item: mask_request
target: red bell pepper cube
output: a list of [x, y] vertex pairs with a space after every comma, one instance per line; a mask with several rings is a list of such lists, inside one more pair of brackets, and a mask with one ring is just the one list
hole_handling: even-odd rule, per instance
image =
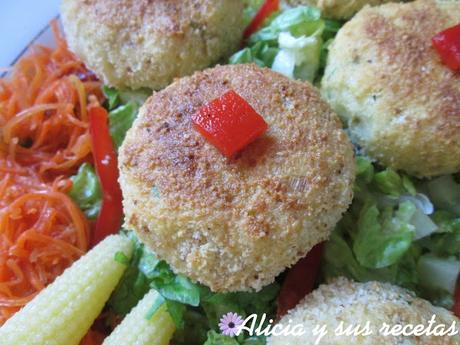
[[432, 39], [432, 43], [435, 48], [440, 56], [443, 63], [453, 70], [457, 70], [460, 69], [460, 23], [439, 33], [435, 35]]
[[192, 116], [193, 126], [196, 130], [227, 157], [231, 157], [260, 136], [267, 130], [268, 126], [262, 117], [243, 98], [233, 91], [228, 91], [223, 95], [207, 104], [200, 109]]

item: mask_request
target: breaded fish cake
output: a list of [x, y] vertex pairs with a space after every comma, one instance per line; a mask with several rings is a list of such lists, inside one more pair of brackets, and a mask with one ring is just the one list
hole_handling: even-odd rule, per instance
[[[206, 285], [215, 291], [257, 290], [274, 280], [275, 276], [304, 256], [315, 244], [325, 240], [351, 201], [355, 167], [352, 147], [336, 115], [309, 84], [293, 81], [268, 69], [262, 69], [254, 65], [229, 65], [207, 70], [179, 80], [151, 97], [142, 108], [120, 151], [121, 186], [123, 191], [126, 227], [135, 230], [141, 239], [172, 266], [174, 270]], [[200, 108], [230, 90], [237, 92], [262, 115], [269, 126], [268, 132], [231, 159], [225, 157], [192, 128], [191, 116]]]
[[[327, 334], [320, 338], [319, 344], [332, 345], [427, 345], [460, 345], [459, 325], [460, 321], [450, 312], [442, 308], [433, 306], [429, 302], [416, 297], [413, 293], [393, 285], [375, 282], [363, 283], [356, 283], [340, 277], [330, 285], [323, 285], [306, 297], [303, 301], [280, 320], [280, 325], [301, 325], [305, 334], [298, 336], [276, 336], [268, 339], [268, 345], [315, 345], [319, 335], [312, 332], [316, 328], [326, 327]], [[430, 331], [431, 333], [437, 325], [444, 325], [444, 330], [449, 334], [449, 328], [454, 324], [451, 335], [456, 331], [458, 335], [429, 336], [425, 334], [413, 335], [414, 327], [418, 326], [417, 332], [428, 331], [429, 322], [435, 314], [435, 322]], [[385, 332], [398, 325], [406, 326], [405, 334], [413, 333], [409, 336], [395, 336], [395, 333], [385, 336]], [[339, 335], [341, 322], [343, 331], [348, 327], [353, 330], [360, 325], [361, 335], [357, 336]], [[366, 325], [369, 321], [368, 334], [364, 335]], [[442, 330], [438, 326], [437, 333]], [[389, 327], [383, 328], [386, 323]]]
[[243, 0], [116, 0], [63, 0], [61, 7], [62, 20], [69, 45], [74, 52], [107, 84], [119, 88], [130, 88], [135, 89], [144, 87], [160, 89], [166, 86], [175, 78], [191, 74], [195, 71], [205, 68], [228, 56], [240, 46], [243, 29]]
[[365, 6], [367, 5], [376, 6], [393, 0], [285, 0], [286, 3], [292, 6], [303, 5], [307, 5], [314, 6], [320, 8], [325, 17], [329, 18], [340, 19], [347, 19], [353, 16], [357, 12]]
[[405, 4], [388, 4], [373, 8], [365, 8], [341, 29], [331, 47], [328, 62], [322, 84], [322, 94], [348, 125], [353, 140], [362, 147], [367, 154], [384, 165], [421, 177], [428, 177], [460, 171], [460, 75], [443, 65], [431, 42], [431, 38], [437, 33], [460, 22], [460, 1], [421, 0]]

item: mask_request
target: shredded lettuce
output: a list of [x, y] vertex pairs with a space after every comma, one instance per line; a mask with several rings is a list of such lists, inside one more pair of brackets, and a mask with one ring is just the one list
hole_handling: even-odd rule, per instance
[[83, 163], [80, 167], [76, 175], [71, 178], [73, 185], [69, 193], [70, 196], [85, 214], [90, 219], [95, 219], [100, 211], [102, 194], [99, 180], [92, 165], [88, 163]]
[[157, 258], [155, 254], [142, 244], [132, 232], [128, 233], [133, 242], [135, 247], [135, 251], [128, 268], [114, 292], [109, 300], [109, 304], [117, 314], [124, 315], [131, 310], [150, 288], [156, 289], [165, 300], [169, 312], [179, 328], [183, 328], [183, 314], [185, 310], [185, 305], [198, 306], [200, 299], [200, 290], [198, 286], [185, 277], [174, 274], [167, 264]]
[[245, 6], [243, 14], [244, 22], [244, 27], [247, 27], [251, 22], [254, 17], [264, 2], [264, 0], [245, 0]]
[[383, 171], [376, 173], [374, 177], [374, 180], [377, 187], [381, 192], [390, 196], [397, 197], [401, 196], [402, 194], [406, 192], [412, 195], [416, 194], [415, 188], [412, 182], [408, 176], [399, 174], [392, 169], [388, 168]]
[[148, 280], [146, 276], [140, 273], [138, 266], [145, 253], [144, 252], [144, 247], [132, 233], [127, 233], [135, 245], [133, 254], [128, 266], [116, 289], [113, 292], [108, 304], [112, 311], [119, 315], [123, 316], [129, 313], [132, 308], [137, 305], [137, 304], [150, 289]]
[[378, 281], [389, 282], [415, 290], [418, 282], [418, 277], [416, 273], [416, 265], [421, 252], [418, 246], [411, 246], [398, 263], [384, 268], [367, 268], [361, 265], [357, 260], [350, 246], [350, 240], [345, 233], [340, 232], [344, 229], [338, 229], [332, 235], [325, 248], [324, 258], [323, 273], [326, 279], [339, 276], [345, 276], [358, 281]]
[[177, 329], [171, 342], [171, 345], [202, 345], [207, 340], [209, 329], [209, 324], [205, 314], [203, 313], [201, 308], [196, 308], [188, 307], [183, 314], [183, 321], [184, 327], [181, 329]]
[[109, 113], [109, 123], [110, 125], [109, 130], [115, 146], [118, 149], [121, 145], [125, 137], [127, 132], [131, 127], [137, 115], [138, 111], [138, 107], [134, 102], [130, 102], [116, 108]]
[[145, 101], [152, 93], [152, 91], [148, 89], [128, 90], [120, 90], [112, 87], [104, 86], [103, 91], [106, 98], [106, 103], [105, 105], [108, 110], [113, 110], [119, 106], [132, 102], [140, 107]]
[[118, 149], [121, 145], [125, 137], [127, 132], [131, 127], [136, 117], [140, 107], [151, 93], [150, 90], [143, 89], [134, 91], [128, 90], [122, 91], [104, 86], [103, 90], [107, 100], [106, 105], [109, 110], [109, 128], [115, 147]]
[[442, 209], [451, 212], [456, 215], [460, 217], [460, 184], [456, 182], [453, 176], [447, 175], [432, 180], [427, 183], [427, 187], [429, 195], [434, 204], [440, 209]]
[[430, 200], [425, 194], [415, 192], [411, 195], [404, 194], [400, 196], [400, 200], [403, 201], [409, 201], [413, 203], [418, 209], [420, 211], [424, 214], [427, 215], [431, 215], [434, 211], [434, 207]]
[[[365, 157], [357, 156], [357, 179], [354, 187], [355, 195], [353, 203], [337, 226], [325, 247], [323, 273], [325, 280], [338, 276], [346, 276], [358, 281], [385, 281], [408, 288], [438, 305], [450, 308], [456, 279], [460, 271], [460, 185], [453, 176], [444, 176], [428, 181], [417, 180], [390, 168], [384, 169]], [[132, 233], [123, 231], [134, 242], [135, 250], [131, 261], [119, 255], [114, 259], [129, 266], [108, 303], [108, 310], [121, 316], [126, 315], [151, 288], [157, 290], [161, 296], [151, 308], [148, 315], [153, 315], [160, 305], [165, 304], [177, 327], [172, 344], [238, 345], [265, 345], [265, 337], [246, 338], [244, 334], [232, 339], [218, 332], [218, 320], [227, 312], [236, 312], [244, 318], [252, 313], [274, 315], [280, 286], [277, 281], [258, 292], [226, 293], [214, 293], [208, 288], [174, 272], [165, 261], [161, 260]], [[327, 60], [328, 48], [343, 23], [323, 18], [319, 9], [308, 6], [298, 6], [277, 12], [267, 19], [261, 29], [250, 36], [247, 46], [230, 57], [229, 64], [255, 63], [262, 67], [268, 67], [291, 78], [318, 83]], [[117, 148], [121, 145], [143, 102], [152, 93], [148, 90], [134, 91], [122, 91], [104, 87], [109, 112], [110, 132]], [[70, 194], [90, 218], [94, 218], [99, 211], [101, 195], [98, 179], [91, 165], [85, 163], [73, 178], [74, 184]], [[246, 0], [245, 23], [248, 24], [264, 0]]]
[[207, 316], [212, 328], [216, 329], [221, 316], [229, 312], [235, 312], [244, 318], [249, 315], [255, 313], [259, 315], [266, 313], [269, 315], [273, 315], [275, 311], [275, 306], [274, 302], [279, 292], [279, 285], [275, 283], [267, 286], [257, 293], [246, 292], [230, 293], [211, 293], [208, 288], [202, 287], [202, 306]]
[[119, 263], [125, 265], [129, 265], [130, 260], [129, 259], [124, 253], [120, 251], [115, 254], [114, 260]]
[[402, 202], [396, 211], [391, 207], [387, 207], [380, 211], [376, 205], [368, 205], [364, 206], [358, 219], [357, 228], [353, 245], [353, 250], [359, 263], [363, 266], [369, 268], [382, 268], [387, 267], [398, 262], [410, 246], [414, 237], [415, 230], [410, 221], [416, 210], [415, 206], [409, 202]]
[[411, 219], [410, 223], [415, 227], [415, 233], [414, 240], [418, 240], [424, 238], [433, 234], [438, 230], [438, 226], [434, 223], [432, 219], [418, 208], [417, 207], [414, 214]]
[[229, 58], [229, 64], [237, 64], [254, 63], [262, 67], [271, 67], [273, 63], [275, 58], [280, 50], [278, 47], [272, 47], [267, 44], [262, 42], [259, 42], [251, 47], [247, 47], [239, 51]]
[[275, 56], [272, 69], [291, 78], [295, 78], [303, 80], [313, 81], [319, 68], [322, 42], [321, 35], [321, 31], [318, 31], [318, 34], [314, 34], [310, 36], [302, 36], [298, 38], [294, 37], [291, 33], [287, 32], [280, 33], [278, 39], [278, 44], [280, 48], [279, 53]]
[[212, 330], [208, 332], [208, 336], [206, 341], [203, 345], [239, 345], [238, 341], [236, 339], [218, 333]]
[[323, 37], [325, 41], [328, 41], [334, 38], [344, 23], [340, 21], [329, 19], [325, 18], [327, 19], [324, 19], [325, 25]]
[[108, 87], [109, 86], [104, 86], [103, 89], [104, 94], [106, 97], [106, 106], [110, 111], [119, 105], [121, 101], [120, 97], [120, 93], [117, 89]]
[[148, 277], [151, 281], [151, 286], [157, 290], [164, 298], [170, 301], [175, 301], [185, 305], [198, 306], [200, 302], [200, 291], [197, 285], [193, 283], [187, 278], [181, 275], [175, 275], [164, 261], [162, 261], [156, 267], [155, 274], [152, 278]]
[[[103, 90], [107, 100], [105, 105], [109, 110], [109, 128], [115, 147], [118, 148], [122, 143], [127, 132], [132, 125], [140, 107], [151, 92], [147, 90], [133, 91], [120, 91], [113, 88], [104, 87]], [[84, 212], [89, 219], [95, 219], [100, 211], [102, 195], [101, 189], [98, 177], [92, 165], [88, 163], [84, 163], [80, 167], [76, 175], [71, 178], [73, 185], [69, 195]]]
[[421, 285], [430, 290], [440, 290], [454, 295], [457, 278], [460, 272], [460, 261], [453, 258], [443, 258], [437, 257], [431, 254], [426, 254], [421, 257], [418, 263], [417, 270], [420, 276]]
[[309, 36], [316, 33], [321, 27], [321, 31], [325, 24], [321, 17], [321, 11], [317, 8], [309, 6], [300, 6], [288, 9], [279, 13], [270, 23], [252, 35], [249, 40], [249, 44], [254, 44], [260, 41], [275, 44], [278, 39], [279, 34], [283, 32], [290, 32], [294, 37]]
[[248, 63], [255, 63], [262, 67], [269, 67], [291, 78], [313, 82], [318, 77], [318, 73], [323, 66], [327, 53], [327, 47], [324, 42], [330, 43], [340, 27], [341, 23], [321, 18], [321, 11], [317, 8], [309, 6], [300, 6], [292, 8], [288, 8], [274, 15], [264, 23], [263, 27], [249, 38], [248, 46], [236, 53], [230, 58], [229, 63], [233, 64]]
[[439, 230], [430, 237], [422, 239], [420, 242], [423, 247], [429, 252], [441, 257], [455, 257], [460, 260], [460, 217], [458, 217], [453, 214], [446, 211], [438, 211], [434, 213], [432, 218], [439, 228]]
[[[117, 315], [125, 316], [151, 288], [157, 290], [163, 298], [162, 303], [166, 303], [168, 311], [175, 322], [178, 329], [174, 337], [173, 344], [202, 344], [207, 341], [210, 330], [217, 331], [219, 319], [227, 312], [236, 312], [243, 317], [255, 313], [273, 315], [276, 308], [276, 300], [279, 290], [279, 285], [275, 283], [268, 286], [258, 292], [224, 293], [213, 293], [207, 287], [193, 282], [181, 275], [174, 273], [166, 262], [161, 260], [138, 239], [133, 232], [122, 232], [130, 237], [134, 244], [135, 250], [122, 279], [113, 293], [108, 303], [109, 309]], [[264, 344], [261, 339], [255, 338], [249, 342], [243, 334], [236, 340], [238, 344]], [[159, 305], [152, 305], [149, 315], [153, 315]], [[194, 337], [190, 338], [192, 333]]]
[[204, 345], [265, 345], [267, 340], [263, 337], [250, 337], [245, 339], [244, 337], [240, 336], [236, 338], [229, 337], [224, 335], [220, 334], [213, 330], [208, 332], [207, 339]]
[[357, 179], [355, 185], [355, 196], [352, 205], [337, 226], [330, 240], [326, 245], [323, 269], [324, 279], [343, 275], [359, 281], [377, 280], [393, 283], [413, 290], [421, 296], [429, 299], [434, 303], [447, 307], [452, 303], [453, 284], [460, 270], [458, 266], [460, 258], [460, 218], [456, 212], [457, 194], [448, 192], [439, 193], [439, 190], [451, 189], [455, 191], [458, 185], [452, 176], [446, 176], [430, 181], [416, 180], [390, 169], [382, 169], [365, 157], [357, 156]]

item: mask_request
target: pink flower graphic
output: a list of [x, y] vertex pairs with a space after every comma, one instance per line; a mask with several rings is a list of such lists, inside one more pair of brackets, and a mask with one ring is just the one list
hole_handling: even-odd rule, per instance
[[237, 335], [240, 326], [243, 324], [244, 320], [236, 313], [228, 312], [230, 313], [224, 314], [220, 320], [219, 327], [222, 332], [223, 335], [229, 336], [233, 337], [233, 336]]

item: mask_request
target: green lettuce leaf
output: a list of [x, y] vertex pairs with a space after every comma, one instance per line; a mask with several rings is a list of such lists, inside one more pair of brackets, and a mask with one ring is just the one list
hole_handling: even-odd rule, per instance
[[245, 0], [245, 5], [243, 14], [244, 22], [244, 27], [247, 27], [251, 22], [254, 17], [264, 2], [264, 0]]
[[116, 288], [112, 294], [108, 302], [109, 307], [117, 314], [123, 316], [129, 313], [134, 306], [139, 302], [150, 289], [150, 283], [146, 276], [138, 270], [138, 266], [145, 252], [144, 246], [140, 243], [132, 232], [127, 232], [134, 245], [134, 251], [128, 267], [125, 272]]
[[88, 163], [83, 163], [80, 167], [77, 174], [71, 177], [73, 183], [72, 188], [69, 193], [70, 196], [76, 203], [89, 219], [95, 219], [100, 211], [102, 194], [99, 180], [92, 165]]
[[253, 53], [251, 49], [252, 48], [247, 47], [232, 55], [229, 59], [229, 64], [243, 64], [250, 63], [254, 62], [256, 58]]
[[448, 293], [452, 295], [455, 293], [456, 282], [460, 272], [460, 261], [453, 258], [443, 258], [430, 254], [424, 254], [418, 262], [417, 270], [419, 274], [421, 285], [431, 291], [436, 290], [440, 290]]
[[276, 298], [280, 288], [277, 282], [265, 287], [260, 292], [214, 293], [210, 292], [208, 288], [204, 287], [201, 288], [202, 306], [208, 318], [211, 328], [218, 330], [219, 319], [225, 314], [229, 312], [235, 312], [244, 318], [249, 315], [254, 313], [260, 315], [265, 313], [269, 316], [274, 314], [276, 306]]
[[[413, 245], [397, 263], [383, 268], [367, 268], [361, 265], [356, 258], [352, 250], [351, 245], [352, 241], [347, 236], [347, 234], [342, 232], [343, 229], [338, 228], [332, 235], [325, 247], [323, 273], [326, 280], [340, 276], [345, 276], [351, 279], [364, 282], [369, 281], [377, 281], [388, 282], [415, 290], [418, 283], [418, 276], [416, 272], [417, 262], [420, 255], [420, 250], [418, 246]], [[344, 226], [340, 223], [339, 226]]]
[[267, 43], [259, 42], [251, 47], [247, 47], [241, 50], [230, 57], [229, 62], [231, 64], [236, 64], [255, 63], [261, 67], [268, 67], [272, 66], [274, 60], [280, 49], [276, 47], [270, 47]]
[[145, 101], [152, 93], [150, 90], [142, 89], [133, 91], [131, 90], [119, 90], [105, 86], [104, 86], [103, 90], [107, 100], [106, 102], [106, 106], [109, 110], [109, 130], [116, 148], [118, 149], [121, 145], [125, 137], [127, 132], [131, 127], [135, 119], [140, 108]]
[[103, 88], [103, 92], [106, 98], [106, 107], [109, 111], [113, 110], [119, 106], [130, 102], [135, 104], [140, 107], [145, 101], [152, 93], [152, 91], [148, 89], [128, 90], [120, 90], [115, 88], [109, 87], [105, 85]]
[[151, 284], [165, 299], [193, 306], [198, 306], [200, 301], [200, 291], [197, 285], [193, 283], [187, 278], [183, 276], [174, 274], [170, 269], [165, 262], [160, 262], [157, 269], [162, 272], [157, 277], [153, 278]]
[[402, 257], [409, 248], [414, 237], [415, 230], [410, 221], [416, 210], [415, 206], [409, 202], [400, 203], [398, 210], [394, 211], [391, 207], [387, 207], [381, 213], [376, 205], [369, 205], [364, 207], [358, 220], [357, 231], [354, 240], [353, 250], [359, 263], [365, 267], [370, 268], [383, 268], [394, 264]]
[[220, 334], [212, 330], [208, 332], [208, 337], [204, 345], [239, 345], [239, 342], [235, 339], [231, 337]]
[[202, 345], [207, 340], [208, 332], [210, 328], [206, 315], [203, 313], [201, 308], [188, 307], [182, 316], [183, 318], [183, 328], [177, 329], [171, 342], [171, 345]]
[[250, 37], [248, 46], [233, 55], [229, 60], [230, 64], [249, 63], [255, 63], [262, 67], [269, 67], [291, 78], [306, 80], [313, 82], [316, 78], [326, 53], [323, 48], [323, 43], [325, 39], [331, 40], [340, 26], [339, 22], [322, 20], [320, 10], [314, 7], [304, 6], [298, 6], [273, 14], [270, 19], [265, 22], [263, 27]]
[[218, 333], [212, 330], [207, 333], [207, 339], [204, 345], [265, 345], [266, 341], [265, 337], [253, 337], [245, 338], [240, 336], [236, 338], [229, 337]]
[[430, 197], [433, 202], [439, 209], [443, 210], [448, 211], [460, 217], [460, 183], [457, 183], [452, 175], [445, 176], [439, 177], [427, 182], [426, 185]]
[[391, 196], [399, 197], [404, 191], [402, 180], [399, 174], [392, 169], [388, 167], [387, 169], [378, 173], [374, 175], [374, 180], [377, 187], [380, 191]]
[[319, 28], [325, 26], [324, 22], [321, 18], [321, 12], [318, 8], [307, 6], [299, 6], [297, 7], [288, 9], [279, 13], [269, 24], [252, 35], [249, 40], [249, 45], [254, 44], [260, 41], [264, 41], [276, 45], [277, 40], [280, 33], [285, 32], [291, 33], [294, 37], [309, 36], [317, 32]]
[[129, 102], [116, 108], [109, 113], [109, 129], [111, 136], [117, 150], [121, 145], [125, 137], [127, 132], [131, 127], [137, 115], [139, 107], [133, 102]]
[[155, 254], [148, 249], [144, 244], [140, 242], [133, 232], [127, 232], [134, 245], [135, 250], [129, 265], [117, 287], [111, 297], [108, 304], [116, 314], [123, 315], [127, 314], [148, 291], [152, 288], [158, 291], [164, 299], [170, 313], [178, 328], [184, 327], [183, 315], [187, 305], [194, 306], [198, 306], [200, 301], [200, 290], [198, 286], [185, 277], [175, 274], [165, 262], [158, 259]]
[[120, 104], [121, 100], [120, 99], [119, 92], [117, 89], [108, 87], [104, 85], [103, 88], [103, 92], [106, 98], [106, 107], [110, 110], [114, 109], [116, 107]]
[[279, 34], [278, 43], [280, 50], [274, 59], [272, 69], [290, 78], [294, 78], [304, 80], [313, 81], [320, 66], [320, 59], [322, 43], [321, 32], [320, 29], [316, 34], [309, 36], [294, 37], [290, 32], [283, 32]]
[[335, 20], [332, 20], [327, 18], [325, 19], [324, 20], [325, 24], [323, 38], [326, 41], [333, 39], [341, 28], [343, 26], [344, 22]]
[[430, 252], [440, 257], [456, 257], [460, 260], [460, 218], [446, 211], [437, 211], [433, 216], [434, 221], [438, 224], [440, 230], [432, 236], [421, 240], [421, 245]]
[[[236, 312], [243, 316], [255, 313], [273, 315], [276, 309], [276, 299], [279, 289], [279, 285], [275, 283], [266, 287], [259, 292], [249, 293], [250, 292], [220, 294], [211, 292], [209, 288], [192, 282], [186, 277], [174, 273], [166, 262], [158, 259], [156, 255], [143, 244], [139, 240], [133, 232], [122, 232], [131, 239], [135, 248], [134, 253], [122, 278], [112, 295], [108, 303], [109, 309], [117, 315], [126, 315], [151, 288], [157, 290], [163, 298], [168, 310], [178, 329], [174, 337], [173, 344], [185, 344], [189, 345], [202, 344], [206, 340], [207, 332], [211, 329], [218, 330], [218, 322], [224, 314], [231, 311]], [[245, 336], [241, 336], [238, 341], [242, 344], [246, 340]], [[190, 339], [187, 334], [195, 334], [196, 338]], [[151, 312], [154, 313], [158, 306], [152, 306]], [[256, 339], [252, 339], [250, 344], [257, 344]]]
[[[324, 278], [328, 279], [338, 276], [346, 276], [358, 281], [370, 281], [374, 280], [388, 282], [408, 288], [438, 305], [448, 307], [452, 305], [453, 285], [460, 269], [460, 218], [456, 213], [457, 195], [446, 191], [450, 189], [455, 191], [457, 183], [452, 176], [446, 176], [432, 180], [418, 180], [390, 169], [383, 169], [362, 156], [357, 156], [357, 177], [354, 188], [355, 196], [351, 206], [337, 226], [325, 248], [323, 271]], [[444, 192], [440, 193], [437, 188]]]
[[184, 316], [187, 309], [186, 305], [180, 303], [173, 300], [166, 299], [166, 301], [167, 309], [171, 317], [175, 324], [177, 329], [184, 329], [185, 325], [185, 323]]
[[243, 340], [240, 344], [245, 345], [266, 345], [267, 342], [265, 337], [261, 336], [256, 337], [255, 335], [254, 337], [250, 337]]
[[[147, 90], [133, 91], [121, 91], [104, 86], [103, 90], [106, 97], [106, 107], [110, 110], [109, 115], [109, 128], [115, 147], [118, 149], [124, 139], [127, 132], [137, 115], [139, 108], [151, 92]], [[100, 211], [102, 194], [98, 178], [93, 167], [88, 163], [83, 163], [80, 167], [76, 175], [71, 178], [73, 185], [69, 194], [84, 212], [89, 219], [95, 219]]]

